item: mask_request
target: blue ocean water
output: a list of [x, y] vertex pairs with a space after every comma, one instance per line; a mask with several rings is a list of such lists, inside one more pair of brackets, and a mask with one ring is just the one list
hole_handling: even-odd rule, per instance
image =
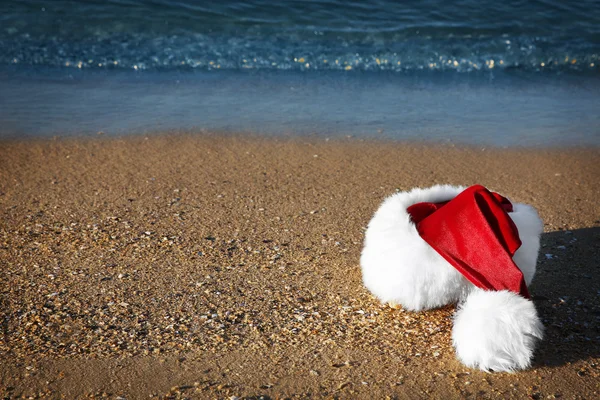
[[277, 0], [273, 1], [127, 0], [88, 1], [44, 0], [4, 0], [0, 2], [0, 137], [49, 134], [126, 133], [184, 129], [199, 129], [267, 133], [370, 136], [403, 139], [444, 140], [503, 145], [600, 145], [600, 0], [565, 1], [433, 0], [407, 1]]

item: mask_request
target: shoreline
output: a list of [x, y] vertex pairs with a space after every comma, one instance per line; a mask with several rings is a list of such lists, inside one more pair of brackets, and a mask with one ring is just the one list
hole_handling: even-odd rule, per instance
[[[106, 393], [110, 397], [188, 396], [194, 398], [267, 396], [271, 397], [446, 398], [482, 397], [593, 398], [599, 394], [600, 356], [598, 321], [600, 279], [594, 265], [600, 254], [600, 207], [596, 199], [600, 173], [600, 149], [535, 149], [393, 143], [356, 139], [273, 138], [212, 135], [161, 135], [0, 141], [0, 258], [4, 272], [0, 277], [3, 328], [0, 349], [0, 393], [5, 396], [30, 395], [74, 397]], [[455, 358], [450, 338], [453, 307], [413, 314], [381, 305], [363, 289], [358, 265], [364, 228], [382, 200], [396, 191], [440, 183], [483, 184], [515, 201], [534, 205], [544, 221], [541, 254], [531, 292], [547, 331], [530, 370], [515, 374], [486, 374], [463, 367]]]
[[501, 146], [523, 145], [530, 146], [600, 146], [597, 111], [600, 107], [600, 79], [594, 76], [522, 76], [518, 73], [452, 74], [392, 74], [386, 73], [268, 72], [202, 71], [186, 74], [105, 71], [105, 73], [80, 71], [72, 76], [68, 71], [28, 74], [7, 73], [0, 83], [4, 112], [0, 114], [1, 136], [33, 135], [37, 136], [95, 134], [101, 131], [111, 135], [179, 130], [192, 131], [259, 133], [275, 136], [288, 135], [352, 136], [373, 139], [419, 140], [424, 137], [432, 141]]
[[328, 134], [315, 133], [299, 134], [290, 132], [286, 133], [273, 133], [250, 131], [195, 129], [187, 129], [155, 130], [140, 132], [116, 133], [109, 133], [102, 131], [94, 133], [82, 133], [43, 135], [26, 135], [10, 134], [5, 132], [0, 135], [0, 144], [13, 145], [29, 144], [44, 145], [44, 143], [77, 143], [82, 144], [107, 141], [136, 142], [143, 140], [201, 140], [216, 140], [261, 142], [285, 144], [302, 143], [317, 145], [324, 144], [354, 145], [376, 147], [380, 146], [423, 148], [439, 150], [452, 149], [464, 151], [521, 152], [542, 153], [547, 152], [568, 153], [573, 152], [594, 153], [600, 149], [600, 145], [584, 144], [563, 145], [559, 144], [537, 145], [502, 145], [487, 143], [466, 142], [456, 141], [449, 139], [394, 138], [381, 135], [377, 136], [364, 136], [353, 134], [334, 133]]

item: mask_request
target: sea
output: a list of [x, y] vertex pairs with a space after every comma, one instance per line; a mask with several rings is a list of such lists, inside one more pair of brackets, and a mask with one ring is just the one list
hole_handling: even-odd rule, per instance
[[0, 139], [34, 137], [148, 134], [167, 132], [206, 132], [326, 138], [345, 137], [509, 147], [567, 147], [600, 146], [600, 0], [453, 0], [301, 0], [202, 1], [198, 0], [0, 0]]

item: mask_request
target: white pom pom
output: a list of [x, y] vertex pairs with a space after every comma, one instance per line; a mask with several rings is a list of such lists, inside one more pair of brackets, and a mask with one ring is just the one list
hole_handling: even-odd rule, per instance
[[458, 357], [465, 365], [487, 371], [505, 371], [509, 372], [529, 368], [536, 343], [543, 337], [543, 326], [537, 315], [533, 302], [524, 298], [517, 294], [509, 291], [487, 291], [475, 289], [459, 307], [454, 319], [453, 335], [453, 342]]

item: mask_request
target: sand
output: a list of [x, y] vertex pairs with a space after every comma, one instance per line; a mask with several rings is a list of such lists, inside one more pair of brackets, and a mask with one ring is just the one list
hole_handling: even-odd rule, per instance
[[[598, 398], [600, 394], [600, 203], [600, 151], [596, 149], [495, 149], [345, 140], [246, 138], [232, 136], [171, 134], [145, 137], [0, 141], [0, 291], [1, 295], [0, 394], [5, 398], [24, 397], [195, 398], [534, 398]], [[481, 183], [517, 201], [535, 205], [545, 223], [537, 275], [530, 289], [547, 331], [530, 370], [514, 374], [478, 372], [457, 362], [450, 341], [452, 307], [416, 314], [379, 304], [362, 286], [359, 261], [365, 227], [382, 200], [396, 191], [438, 183], [468, 184]]]

